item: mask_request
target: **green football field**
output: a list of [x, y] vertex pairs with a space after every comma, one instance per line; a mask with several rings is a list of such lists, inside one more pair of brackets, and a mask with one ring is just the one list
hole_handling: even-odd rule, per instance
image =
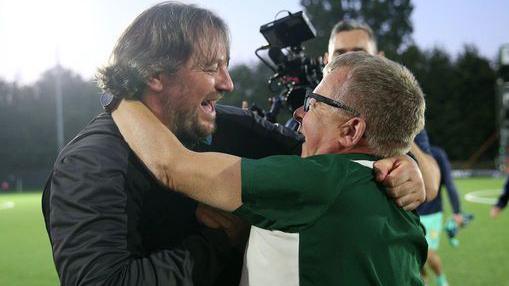
[[[475, 196], [482, 201], [484, 197], [494, 197], [495, 190], [500, 190], [504, 179], [481, 178], [483, 179], [461, 179], [456, 181], [461, 194], [463, 210], [475, 214], [475, 220], [466, 228], [459, 233], [460, 246], [456, 249], [449, 246], [446, 237], [443, 233], [439, 253], [442, 258], [445, 270], [451, 286], [485, 285], [496, 286], [509, 286], [509, 211], [503, 213], [496, 221], [488, 217], [490, 205], [465, 201], [464, 195], [475, 191], [483, 191]], [[49, 241], [47, 237], [41, 212], [40, 193], [22, 193], [18, 194], [0, 194], [0, 285], [59, 285], [52, 260]], [[450, 209], [446, 199], [444, 203], [447, 218]], [[429, 285], [435, 285], [432, 278]], [[447, 197], [444, 191], [443, 198]]]

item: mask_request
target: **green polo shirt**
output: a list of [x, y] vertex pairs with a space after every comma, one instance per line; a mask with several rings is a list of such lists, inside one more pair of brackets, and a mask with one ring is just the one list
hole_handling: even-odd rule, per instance
[[253, 224], [246, 253], [241, 285], [423, 285], [420, 275], [420, 269], [425, 263], [427, 252], [424, 230], [417, 215], [399, 208], [392, 199], [388, 198], [383, 187], [375, 182], [372, 167], [374, 157], [362, 154], [328, 154], [304, 158], [293, 156], [274, 156], [259, 160], [242, 159], [241, 171], [242, 177], [242, 206], [234, 213]]

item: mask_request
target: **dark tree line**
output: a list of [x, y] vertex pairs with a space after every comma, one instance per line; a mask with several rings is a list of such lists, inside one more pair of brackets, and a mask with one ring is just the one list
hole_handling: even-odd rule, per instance
[[44, 73], [39, 81], [29, 86], [22, 86], [0, 80], [0, 138], [1, 142], [0, 155], [0, 182], [6, 180], [13, 186], [21, 178], [25, 187], [40, 187], [51, 169], [54, 161], [58, 153], [56, 123], [55, 74], [60, 71], [62, 85], [64, 126], [64, 141], [67, 142], [101, 110], [98, 98], [98, 90], [93, 82], [87, 81], [70, 71], [59, 68], [55, 68]]
[[[408, 66], [414, 73], [419, 81], [426, 95], [427, 110], [426, 117], [426, 127], [433, 143], [444, 147], [452, 160], [468, 160], [491, 137], [497, 135], [496, 108], [496, 72], [489, 60], [479, 55], [477, 49], [473, 46], [465, 46], [462, 52], [454, 58], [442, 50], [437, 48], [431, 50], [423, 51], [415, 46], [411, 46], [402, 55], [402, 62]], [[493, 143], [480, 159], [487, 160], [493, 160], [496, 155], [498, 145]]]
[[[479, 54], [475, 47], [467, 45], [461, 53], [453, 56], [439, 48], [424, 50], [415, 45], [411, 37], [413, 28], [410, 19], [413, 7], [409, 0], [388, 0], [384, 1], [350, 0], [335, 1], [301, 0], [302, 4], [318, 32], [317, 38], [306, 43], [306, 54], [315, 57], [325, 53], [331, 27], [341, 19], [346, 18], [363, 20], [371, 26], [378, 38], [378, 45], [388, 58], [403, 63], [416, 75], [426, 95], [427, 105], [427, 119], [426, 126], [432, 143], [444, 147], [453, 161], [467, 161], [485, 141], [496, 133], [495, 100], [495, 87], [496, 75], [493, 63]], [[0, 80], [0, 156], [0, 182], [8, 178], [12, 183], [22, 176], [25, 186], [40, 187], [50, 170], [58, 152], [56, 138], [55, 77], [58, 68], [53, 68], [45, 73], [36, 83], [26, 86]], [[97, 114], [101, 111], [98, 97], [99, 91], [94, 82], [84, 79], [68, 70], [60, 70], [63, 94], [65, 137], [66, 143]], [[266, 84], [272, 72], [261, 64], [252, 66], [240, 65], [230, 68], [236, 91], [224, 98], [223, 103], [238, 106], [245, 100], [251, 104], [255, 103], [266, 110], [270, 107], [268, 100], [273, 95]], [[488, 162], [492, 168], [498, 145], [494, 143], [479, 159], [483, 162]]]

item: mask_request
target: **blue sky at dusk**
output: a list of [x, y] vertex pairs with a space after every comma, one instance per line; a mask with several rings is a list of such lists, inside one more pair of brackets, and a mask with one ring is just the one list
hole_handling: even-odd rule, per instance
[[[96, 0], [56, 0], [36, 1], [0, 0], [0, 37], [2, 44], [0, 50], [0, 78], [11, 81], [15, 80], [24, 83], [29, 83], [37, 80], [41, 73], [55, 65], [58, 60], [64, 67], [72, 70], [87, 78], [91, 78], [99, 66], [106, 62], [116, 40], [122, 31], [139, 13], [158, 1], [132, 0], [125, 1], [115, 0], [106, 1]], [[501, 43], [509, 43], [509, 1], [451, 0], [444, 1], [432, 0], [415, 0], [412, 18], [414, 28], [413, 39], [422, 48], [441, 47], [454, 55], [461, 51], [465, 44], [472, 44], [478, 47], [481, 54], [494, 61]], [[218, 0], [186, 1], [211, 9], [221, 16], [229, 24], [232, 36], [232, 64], [256, 62], [254, 50], [266, 42], [259, 32], [259, 26], [272, 20], [279, 10], [288, 10], [295, 12], [301, 10], [298, 0], [263, 1], [259, 0], [234, 1]]]

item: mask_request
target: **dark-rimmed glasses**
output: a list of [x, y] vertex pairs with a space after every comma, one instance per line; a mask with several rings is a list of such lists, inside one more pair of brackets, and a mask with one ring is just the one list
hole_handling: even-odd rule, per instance
[[360, 113], [358, 112], [354, 109], [348, 106], [341, 102], [309, 91], [308, 93], [307, 91], [305, 98], [303, 108], [305, 112], [308, 112], [311, 104], [312, 103], [311, 99], [315, 99], [317, 102], [321, 102], [334, 107], [339, 108], [351, 113], [356, 117], [360, 116]]

